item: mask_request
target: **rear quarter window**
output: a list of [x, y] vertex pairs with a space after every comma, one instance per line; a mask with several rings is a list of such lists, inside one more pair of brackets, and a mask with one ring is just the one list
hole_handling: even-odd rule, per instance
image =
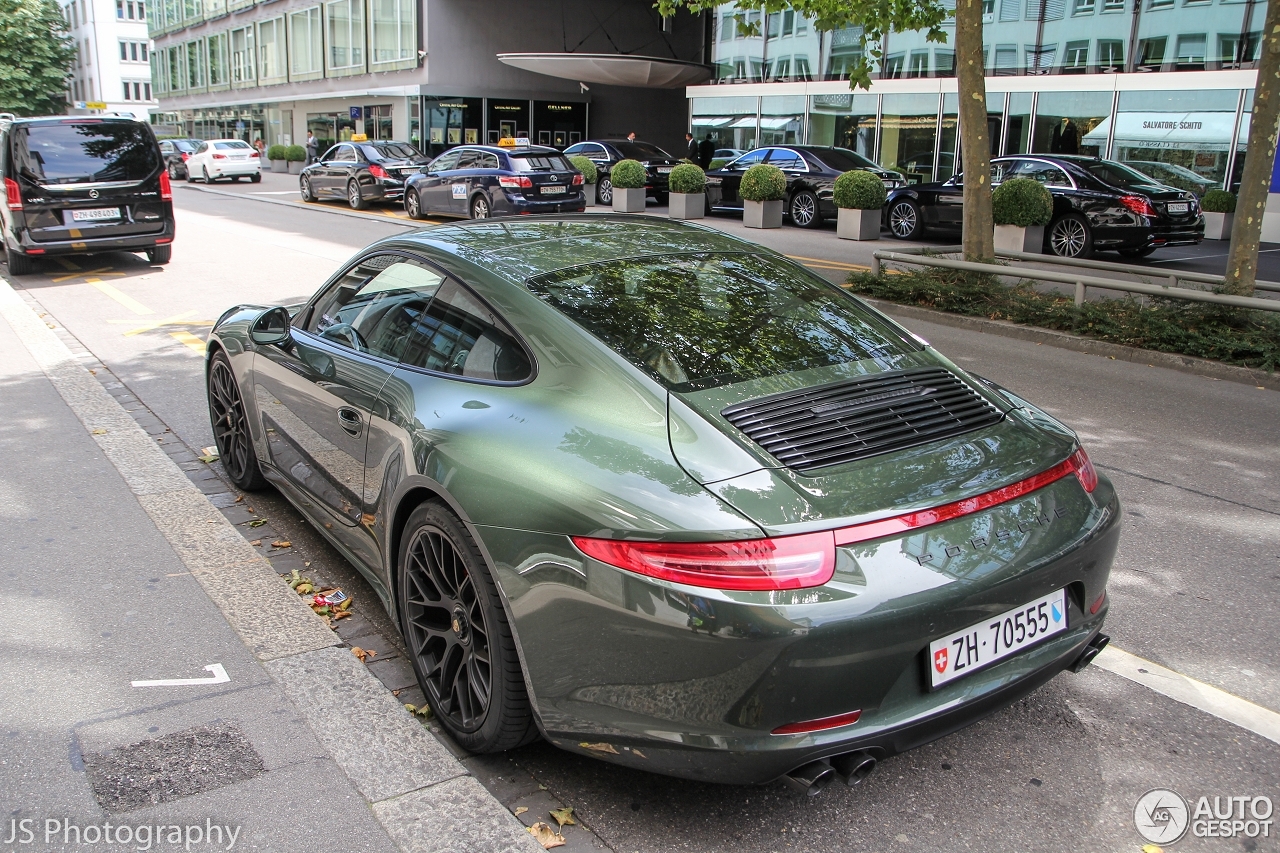
[[524, 155], [511, 153], [510, 157], [514, 171], [521, 172], [570, 171], [574, 168], [563, 155], [528, 154]]
[[81, 123], [33, 124], [13, 128], [13, 146], [14, 168], [17, 173], [37, 183], [52, 184], [146, 180], [158, 171], [160, 162], [159, 148], [147, 126], [136, 122], [99, 121]]

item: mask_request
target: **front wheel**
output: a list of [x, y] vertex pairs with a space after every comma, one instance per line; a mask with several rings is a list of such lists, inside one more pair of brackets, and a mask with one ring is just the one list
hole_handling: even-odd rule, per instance
[[537, 734], [514, 641], [495, 583], [472, 537], [458, 518], [440, 503], [428, 502], [413, 510], [404, 528], [398, 557], [401, 624], [409, 656], [420, 686], [437, 718], [459, 745], [474, 753], [490, 753], [512, 749], [532, 741]]
[[472, 201], [470, 207], [470, 215], [472, 219], [486, 219], [490, 217], [491, 213], [488, 200], [482, 195], [478, 195]]
[[258, 463], [249, 431], [248, 421], [234, 373], [225, 352], [218, 350], [210, 361], [207, 391], [211, 422], [216, 444], [224, 469], [233, 483], [244, 491], [260, 490], [267, 485]]
[[1048, 249], [1056, 256], [1082, 259], [1090, 257], [1093, 250], [1090, 229], [1085, 219], [1077, 214], [1067, 214], [1052, 223], [1047, 236]]
[[788, 206], [788, 210], [792, 223], [798, 227], [809, 228], [821, 227], [822, 219], [818, 198], [813, 192], [806, 190], [800, 190], [793, 195]]
[[358, 182], [353, 180], [348, 183], [347, 190], [347, 199], [350, 207], [354, 210], [360, 210], [366, 208], [366, 203], [362, 196]]
[[179, 177], [178, 171], [176, 166], [173, 162], [168, 165], [168, 173], [171, 180], [177, 180]]
[[405, 207], [407, 215], [412, 219], [418, 220], [423, 218], [421, 199], [416, 191], [410, 188], [405, 191]]
[[888, 223], [890, 232], [897, 238], [907, 240], [920, 238], [923, 234], [924, 229], [919, 206], [912, 199], [902, 199], [893, 203], [888, 214]]
[[304, 202], [313, 202], [317, 200], [311, 182], [310, 177], [304, 175], [300, 181], [300, 193], [301, 197]]
[[607, 177], [600, 177], [597, 186], [597, 200], [599, 204], [606, 206], [611, 205], [612, 201], [613, 191], [611, 180]]

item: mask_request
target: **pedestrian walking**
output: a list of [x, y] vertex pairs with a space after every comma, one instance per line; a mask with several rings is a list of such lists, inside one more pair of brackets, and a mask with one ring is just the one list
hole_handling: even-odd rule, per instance
[[686, 132], [685, 136], [687, 148], [687, 156], [690, 161], [695, 164], [700, 164], [700, 147], [698, 143], [691, 132]]
[[712, 139], [711, 134], [708, 133], [699, 146], [699, 156], [698, 160], [699, 164], [704, 170], [708, 168], [711, 162], [714, 158], [715, 144]]
[[314, 136], [312, 131], [308, 130], [305, 144], [306, 156], [306, 164], [309, 165], [317, 161], [318, 152], [318, 141]]
[[253, 146], [257, 151], [259, 155], [260, 161], [266, 159], [266, 147], [261, 137], [259, 136], [254, 139]]

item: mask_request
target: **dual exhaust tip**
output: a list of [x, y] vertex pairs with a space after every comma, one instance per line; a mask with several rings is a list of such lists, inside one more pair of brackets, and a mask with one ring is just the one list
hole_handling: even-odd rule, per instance
[[859, 784], [874, 772], [878, 760], [867, 751], [858, 751], [808, 763], [784, 776], [783, 779], [791, 789], [806, 796], [815, 796], [838, 778], [851, 788]]
[[1088, 666], [1109, 643], [1111, 638], [1107, 635], [1098, 632], [1089, 642], [1085, 649], [1070, 667], [1072, 673], [1078, 673]]

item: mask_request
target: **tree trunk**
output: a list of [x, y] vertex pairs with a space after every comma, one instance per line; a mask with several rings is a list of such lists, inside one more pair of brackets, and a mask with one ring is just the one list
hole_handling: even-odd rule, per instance
[[991, 160], [982, 48], [982, 0], [958, 0], [956, 8], [956, 43], [959, 102], [959, 124], [963, 177], [963, 245], [965, 260], [984, 261], [994, 257], [994, 229], [992, 209], [992, 190], [990, 184]]
[[1280, 73], [1280, 2], [1272, 2], [1268, 5], [1263, 34], [1247, 150], [1229, 251], [1224, 290], [1231, 294], [1254, 295], [1261, 230], [1276, 150], [1278, 120], [1280, 116], [1280, 89], [1277, 85], [1277, 77]]

